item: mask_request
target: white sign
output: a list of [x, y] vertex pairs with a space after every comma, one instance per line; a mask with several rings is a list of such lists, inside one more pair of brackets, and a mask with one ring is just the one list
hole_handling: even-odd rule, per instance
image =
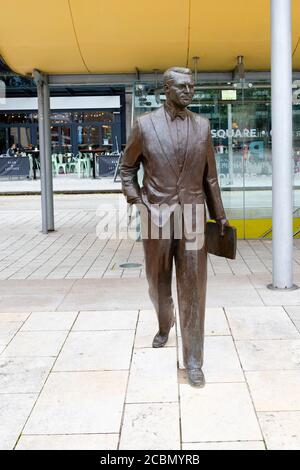
[[229, 137], [235, 138], [250, 137], [257, 137], [257, 130], [255, 129], [250, 129], [244, 128], [246, 129], [225, 129], [217, 129], [219, 130], [213, 129], [211, 130], [211, 134], [213, 138], [218, 138], [225, 139]]
[[224, 100], [236, 100], [237, 98], [237, 91], [232, 89], [229, 89], [225, 90], [221, 90], [221, 99]]
[[[120, 96], [98, 96], [76, 97], [50, 97], [50, 106], [51, 110], [56, 109], [95, 109], [120, 108]], [[5, 103], [0, 103], [0, 110], [15, 110], [19, 111], [24, 110], [38, 110], [38, 105], [37, 98], [7, 98]]]

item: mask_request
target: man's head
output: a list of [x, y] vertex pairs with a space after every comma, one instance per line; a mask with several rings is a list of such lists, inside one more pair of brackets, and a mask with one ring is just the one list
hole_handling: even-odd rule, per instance
[[164, 82], [164, 90], [168, 101], [172, 103], [175, 107], [183, 108], [187, 107], [192, 101], [194, 93], [194, 84], [191, 70], [187, 68], [176, 67], [172, 67], [165, 72], [163, 76]]

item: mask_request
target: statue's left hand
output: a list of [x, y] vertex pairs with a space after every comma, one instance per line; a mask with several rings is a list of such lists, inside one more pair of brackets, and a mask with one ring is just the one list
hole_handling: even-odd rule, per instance
[[228, 220], [225, 218], [221, 219], [219, 219], [216, 221], [219, 225], [220, 229], [220, 232], [221, 236], [224, 236], [225, 232], [225, 226], [228, 226], [229, 224]]

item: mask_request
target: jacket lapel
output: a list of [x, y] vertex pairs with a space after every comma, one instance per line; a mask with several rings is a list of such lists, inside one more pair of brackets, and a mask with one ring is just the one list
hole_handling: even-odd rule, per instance
[[151, 120], [158, 140], [164, 157], [170, 165], [176, 176], [179, 177], [179, 168], [176, 156], [175, 155], [175, 151], [167, 121], [165, 114], [164, 105], [155, 113], [151, 114]]
[[195, 153], [194, 151], [194, 147], [196, 142], [196, 139], [199, 139], [199, 132], [197, 128], [197, 124], [195, 119], [192, 113], [187, 110], [188, 114], [188, 128], [187, 143], [187, 147], [185, 155], [184, 162], [182, 170], [180, 174], [180, 180], [183, 178], [186, 171], [189, 165], [190, 161], [193, 157]]

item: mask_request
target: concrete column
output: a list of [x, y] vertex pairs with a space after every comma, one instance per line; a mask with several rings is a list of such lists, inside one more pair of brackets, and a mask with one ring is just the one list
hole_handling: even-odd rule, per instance
[[292, 267], [293, 249], [292, 176], [293, 167], [292, 162], [292, 64], [291, 59], [292, 55], [291, 46], [291, 0], [271, 0], [271, 75], [272, 97], [272, 153], [273, 169], [272, 182], [273, 254], [273, 283], [271, 288], [289, 289], [293, 287], [293, 271]]
[[37, 86], [38, 102], [39, 143], [40, 161], [41, 187], [41, 198], [42, 220], [42, 232], [46, 234], [47, 233], [54, 230], [53, 197], [52, 174], [52, 167], [50, 141], [50, 115], [49, 92], [47, 78], [38, 71], [34, 69], [33, 76]]

